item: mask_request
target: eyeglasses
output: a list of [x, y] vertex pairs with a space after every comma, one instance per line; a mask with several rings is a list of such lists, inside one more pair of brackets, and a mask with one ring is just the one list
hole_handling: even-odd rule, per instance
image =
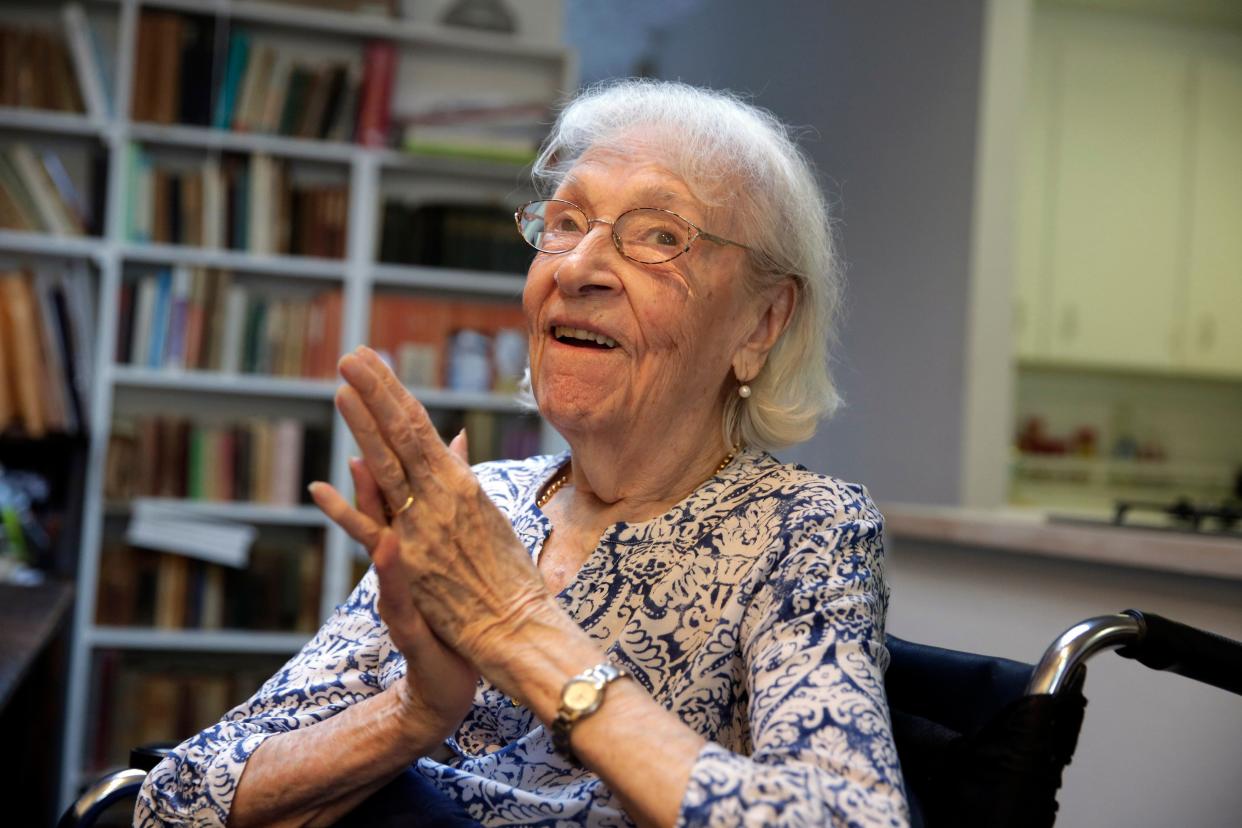
[[707, 232], [676, 213], [659, 208], [635, 208], [622, 213], [613, 221], [588, 217], [582, 207], [572, 202], [556, 199], [531, 201], [515, 211], [515, 220], [520, 234], [529, 245], [543, 253], [562, 254], [574, 250], [595, 223], [611, 225], [613, 243], [619, 253], [626, 258], [642, 264], [659, 264], [673, 260], [690, 250], [695, 241], [702, 239], [721, 245], [731, 245], [750, 250], [747, 246]]

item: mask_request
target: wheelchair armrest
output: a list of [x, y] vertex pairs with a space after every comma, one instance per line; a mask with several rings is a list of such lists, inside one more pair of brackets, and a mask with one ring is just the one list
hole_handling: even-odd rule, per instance
[[146, 771], [135, 769], [125, 769], [113, 772], [99, 779], [78, 797], [62, 816], [58, 824], [58, 828], [87, 828], [95, 823], [102, 814], [114, 803], [124, 798], [136, 796], [146, 776]]
[[1242, 695], [1242, 643], [1169, 620], [1157, 615], [1130, 609], [1117, 614], [1093, 617], [1074, 625], [1059, 636], [1044, 653], [1027, 686], [1028, 695], [1055, 695], [1071, 682], [1085, 661], [1100, 651], [1116, 648], [1122, 656], [1137, 660], [1152, 669], [1170, 671]]
[[1123, 612], [1136, 619], [1143, 632], [1136, 642], [1125, 646], [1118, 651], [1118, 655], [1136, 660], [1151, 669], [1172, 672], [1242, 696], [1242, 643], [1212, 632], [1202, 630], [1150, 613], [1130, 609]]

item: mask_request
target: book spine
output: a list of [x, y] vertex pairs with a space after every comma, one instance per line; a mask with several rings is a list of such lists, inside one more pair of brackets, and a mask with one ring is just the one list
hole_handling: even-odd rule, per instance
[[96, 63], [95, 52], [86, 16], [81, 5], [73, 1], [62, 8], [62, 17], [70, 52], [81, 94], [85, 101], [88, 114], [93, 118], [102, 119], [106, 117], [109, 109], [106, 99], [103, 82], [103, 72]]
[[17, 411], [27, 433], [33, 437], [41, 437], [47, 430], [46, 413], [40, 387], [46, 372], [40, 353], [39, 333], [36, 329], [36, 314], [27, 278], [20, 270], [0, 274], [0, 294], [7, 317], [0, 329], [0, 336], [7, 336], [5, 349], [11, 360], [12, 379]]
[[168, 337], [162, 367], [171, 370], [183, 370], [186, 366], [186, 339], [191, 287], [191, 273], [188, 267], [178, 264], [173, 270], [169, 312]]
[[156, 278], [156, 293], [151, 322], [149, 346], [144, 363], [148, 368], [161, 368], [168, 339], [168, 329], [170, 316], [172, 277], [170, 270], [162, 270]]
[[228, 373], [237, 373], [241, 371], [243, 350], [246, 328], [248, 297], [246, 287], [235, 284], [228, 287], [223, 312], [224, 325], [221, 338], [221, 353], [219, 370]]
[[213, 122], [214, 126], [219, 129], [229, 129], [233, 124], [241, 83], [246, 71], [249, 54], [249, 37], [244, 31], [238, 30], [231, 34], [224, 81], [221, 89]]
[[358, 142], [364, 146], [383, 147], [387, 145], [391, 114], [391, 97], [396, 65], [396, 49], [393, 43], [386, 41], [372, 41], [367, 46], [361, 105], [358, 118]]

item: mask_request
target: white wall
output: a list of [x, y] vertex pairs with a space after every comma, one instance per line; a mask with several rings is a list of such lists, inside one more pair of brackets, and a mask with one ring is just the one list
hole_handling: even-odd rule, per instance
[[[1079, 746], [1065, 777], [1058, 828], [1167, 828], [1171, 826], [1230, 828], [1239, 824], [1242, 802], [1242, 698], [1175, 675], [1156, 672], [1106, 652], [1090, 661], [1085, 689], [1088, 706]], [[1017, 555], [1004, 551], [958, 549], [898, 540], [890, 544], [889, 577], [892, 593], [888, 631], [909, 640], [1034, 662], [1054, 637], [1078, 620], [1131, 607], [1153, 612], [1242, 640], [1242, 582], [1169, 575]]]

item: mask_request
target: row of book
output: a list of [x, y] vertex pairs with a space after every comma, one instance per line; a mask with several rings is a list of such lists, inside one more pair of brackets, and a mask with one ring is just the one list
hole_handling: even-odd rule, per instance
[[0, 105], [80, 113], [84, 111], [83, 99], [77, 82], [66, 42], [58, 33], [44, 29], [21, 27], [10, 24], [0, 24]]
[[413, 387], [440, 387], [463, 391], [493, 391], [505, 393], [516, 391], [527, 364], [527, 343], [525, 335], [525, 318], [521, 307], [513, 303], [466, 301], [399, 293], [381, 293], [372, 298], [370, 344], [385, 356], [403, 384]]
[[216, 21], [211, 17], [144, 10], [139, 19], [132, 115], [135, 120], [166, 124], [178, 123], [312, 139], [351, 141], [377, 146], [386, 145], [396, 53], [393, 43], [382, 41], [368, 43], [362, 56], [336, 60], [313, 56], [311, 49], [297, 49], [239, 28], [230, 32], [225, 52], [216, 52]]
[[[36, 150], [27, 144], [19, 142], [0, 148], [0, 227], [18, 230], [77, 236], [100, 232], [95, 217], [102, 214], [101, 205], [89, 202], [72, 178], [58, 154], [50, 150]], [[102, 197], [104, 190], [102, 179], [104, 174], [102, 154], [95, 153], [90, 162], [92, 177], [90, 192]]]
[[512, 210], [498, 205], [410, 203], [390, 198], [383, 204], [380, 260], [389, 263], [457, 268], [525, 275], [533, 256], [533, 251], [521, 238], [515, 228]]
[[0, 24], [0, 105], [77, 113], [86, 112], [96, 118], [106, 117], [111, 107], [109, 95], [112, 61], [108, 59], [109, 49], [104, 46], [80, 3], [70, 2], [60, 7], [62, 32], [47, 28]]
[[182, 170], [155, 163], [146, 150], [134, 144], [129, 157], [130, 196], [127, 213], [127, 236], [134, 241], [183, 244], [215, 249], [224, 248], [260, 254], [290, 254], [340, 259], [345, 255], [348, 203], [348, 184], [308, 184], [294, 181], [288, 163], [257, 152], [249, 157], [209, 155], [200, 167]]
[[252, 417], [240, 422], [206, 424], [175, 416], [149, 416], [133, 418], [118, 417], [114, 421], [104, 473], [104, 496], [111, 501], [128, 501], [135, 497], [150, 496], [210, 501], [237, 501], [290, 507], [310, 500], [306, 488], [311, 481], [327, 479], [331, 438], [330, 429], [287, 417], [275, 418]]
[[91, 358], [95, 319], [95, 289], [91, 272], [83, 262], [64, 265], [42, 264], [30, 270], [0, 270], [0, 431], [12, 428], [36, 438], [49, 432], [84, 433], [88, 430], [88, 410], [92, 371]]
[[120, 294], [116, 363], [159, 369], [196, 370], [309, 378], [333, 378], [340, 350], [342, 291], [338, 288], [300, 296], [272, 294], [261, 286], [235, 281], [231, 272], [179, 265], [123, 280]]
[[252, 695], [279, 667], [284, 657], [129, 653], [107, 650], [97, 655], [97, 680], [92, 701], [90, 763], [94, 771], [128, 766], [129, 751], [137, 746], [180, 741], [219, 720], [230, 708]]
[[439, 433], [448, 441], [464, 428], [468, 435], [469, 461], [473, 464], [499, 459], [524, 459], [541, 453], [542, 441], [540, 421], [535, 415], [513, 414], [502, 414], [493, 412], [440, 410], [432, 413], [432, 419]]
[[106, 544], [102, 550], [96, 622], [101, 625], [165, 629], [244, 630], [313, 632], [319, 626], [323, 555], [320, 545], [308, 539], [298, 541], [288, 536], [266, 541], [261, 534], [250, 550], [248, 566], [235, 568], [175, 554], [140, 548], [119, 542]]

